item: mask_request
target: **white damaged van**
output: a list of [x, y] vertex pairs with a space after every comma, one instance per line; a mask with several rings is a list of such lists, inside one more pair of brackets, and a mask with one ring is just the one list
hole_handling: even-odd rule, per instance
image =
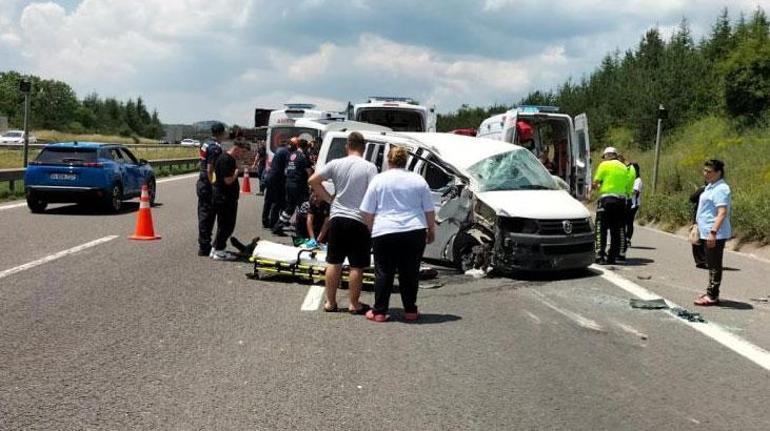
[[[406, 168], [422, 175], [430, 187], [435, 206], [437, 224], [435, 241], [427, 246], [423, 258], [449, 263], [462, 271], [476, 267], [490, 266], [499, 273], [518, 271], [547, 271], [586, 268], [594, 262], [593, 225], [587, 208], [564, 190], [531, 152], [524, 148], [499, 141], [452, 134], [430, 133], [362, 132], [366, 142], [365, 158], [375, 164], [380, 172], [387, 169], [387, 153], [392, 145], [407, 146], [410, 156]], [[319, 167], [331, 160], [345, 156], [344, 146], [349, 132], [327, 132], [321, 147], [318, 162]]]

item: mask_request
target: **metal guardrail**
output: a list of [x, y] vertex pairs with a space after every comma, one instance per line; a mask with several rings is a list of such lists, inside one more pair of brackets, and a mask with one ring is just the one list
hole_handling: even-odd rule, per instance
[[[193, 149], [197, 147], [191, 146], [186, 146], [179, 144], [114, 144], [116, 145], [127, 146], [125, 147], [136, 149], [144, 149], [151, 148], [155, 149], [176, 148], [188, 148]], [[33, 144], [29, 144], [29, 148], [34, 149], [41, 149], [47, 145], [53, 142], [42, 141], [38, 140], [38, 143]], [[8, 144], [4, 143], [0, 145], [0, 149], [23, 149], [23, 145], [19, 144]]]
[[[179, 158], [177, 159], [168, 159], [148, 160], [149, 164], [154, 168], [170, 168], [176, 166], [185, 166], [191, 169], [199, 162], [199, 158]], [[23, 180], [25, 169], [23, 168], [16, 169], [0, 169], [0, 183], [7, 182], [9, 183], [9, 190], [13, 191], [15, 190], [16, 182]]]

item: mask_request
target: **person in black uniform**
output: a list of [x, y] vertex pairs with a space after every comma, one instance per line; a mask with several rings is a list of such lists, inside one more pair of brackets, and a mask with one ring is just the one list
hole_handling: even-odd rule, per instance
[[[702, 269], [708, 269], [706, 261], [706, 253], [704, 241], [700, 240], [697, 244], [692, 244], [692, 253], [695, 264], [696, 267]], [[696, 219], [698, 204], [701, 195], [705, 189], [705, 184], [697, 189], [694, 193], [689, 196], [689, 201], [692, 205], [692, 219], [694, 224]]]
[[289, 151], [285, 142], [282, 142], [273, 157], [265, 177], [266, 188], [262, 214], [262, 222], [263, 228], [272, 229], [278, 221], [280, 213], [285, 205], [285, 195], [286, 179], [285, 172], [288, 162]]
[[284, 235], [283, 229], [290, 224], [290, 220], [296, 209], [309, 199], [308, 178], [312, 172], [310, 164], [306, 154], [308, 144], [306, 140], [293, 137], [290, 141], [290, 151], [286, 171], [286, 205], [280, 216], [278, 223], [273, 228], [273, 233], [277, 235]]
[[198, 199], [198, 206], [197, 210], [198, 220], [198, 241], [199, 245], [198, 256], [209, 256], [211, 252], [211, 240], [212, 232], [215, 221], [215, 213], [212, 207], [212, 182], [214, 175], [214, 164], [217, 159], [222, 153], [221, 141], [226, 137], [225, 125], [221, 123], [214, 123], [211, 128], [212, 137], [204, 142], [199, 149], [200, 163], [200, 172], [196, 187], [196, 191]]
[[227, 243], [235, 228], [240, 190], [238, 179], [237, 159], [243, 156], [249, 149], [249, 143], [237, 138], [230, 149], [219, 157], [215, 164], [215, 172], [216, 178], [213, 184], [213, 204], [217, 220], [217, 230], [211, 257], [215, 260], [236, 260], [237, 256], [225, 250]]

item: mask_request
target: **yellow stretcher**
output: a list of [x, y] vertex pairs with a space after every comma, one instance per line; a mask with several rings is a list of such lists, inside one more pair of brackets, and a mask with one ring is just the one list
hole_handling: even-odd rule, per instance
[[[268, 241], [260, 240], [257, 244], [249, 260], [254, 263], [253, 277], [258, 279], [267, 278], [273, 276], [289, 276], [314, 283], [325, 281], [325, 274], [327, 265], [325, 261], [326, 253], [319, 249], [304, 249]], [[363, 276], [363, 284], [368, 285], [374, 285], [374, 273], [370, 270], [366, 270]], [[341, 278], [346, 284], [349, 280], [349, 265], [343, 265]]]

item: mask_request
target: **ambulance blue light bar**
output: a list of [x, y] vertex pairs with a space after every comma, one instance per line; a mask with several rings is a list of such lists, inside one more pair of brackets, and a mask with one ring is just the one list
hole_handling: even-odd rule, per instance
[[559, 107], [553, 106], [529, 105], [521, 105], [517, 106], [517, 110], [522, 113], [559, 113]]

